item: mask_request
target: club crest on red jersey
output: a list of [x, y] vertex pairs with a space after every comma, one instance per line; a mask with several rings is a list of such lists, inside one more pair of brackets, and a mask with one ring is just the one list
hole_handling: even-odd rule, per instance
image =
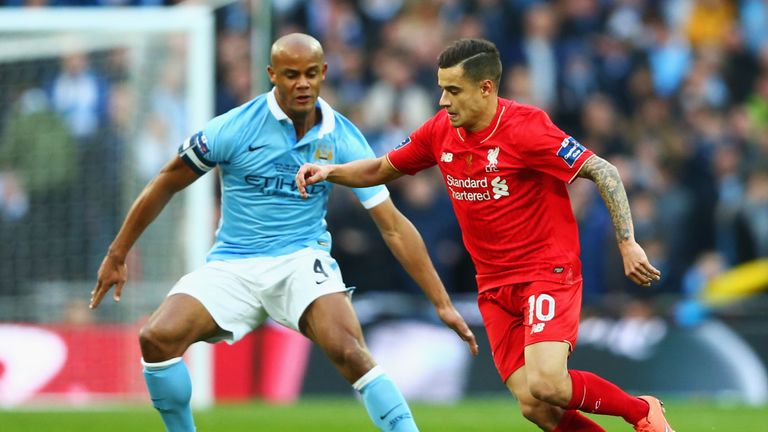
[[472, 166], [473, 156], [471, 153], [467, 153], [464, 157], [465, 166], [464, 169], [464, 173], [468, 175], [472, 174]]
[[494, 147], [496, 148], [489, 149], [487, 153], [488, 164], [486, 165], [485, 170], [487, 172], [497, 172], [499, 171], [497, 166], [500, 149], [499, 147]]

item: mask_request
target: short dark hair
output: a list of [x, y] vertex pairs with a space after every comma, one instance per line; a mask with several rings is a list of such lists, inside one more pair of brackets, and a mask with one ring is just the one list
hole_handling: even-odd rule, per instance
[[499, 52], [494, 43], [487, 40], [474, 38], [476, 39], [459, 39], [448, 46], [438, 57], [438, 64], [439, 68], [449, 68], [458, 65], [462, 65], [465, 75], [469, 78], [476, 81], [481, 81], [487, 79], [491, 79], [498, 90], [502, 69]]

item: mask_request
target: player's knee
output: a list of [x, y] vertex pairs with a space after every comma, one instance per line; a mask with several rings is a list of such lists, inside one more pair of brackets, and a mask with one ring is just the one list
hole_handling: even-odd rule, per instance
[[531, 403], [526, 403], [520, 400], [520, 410], [523, 416], [530, 421], [533, 421], [534, 423], [540, 414], [540, 409], [539, 404]]
[[528, 377], [528, 385], [531, 395], [538, 400], [541, 401], [557, 405], [560, 398], [561, 399], [559, 390], [557, 384], [554, 379], [549, 379], [548, 377], [539, 375], [540, 376]]
[[169, 332], [161, 327], [147, 324], [139, 331], [139, 342], [144, 360], [150, 362], [157, 362], [166, 360], [181, 355], [176, 338]]
[[349, 368], [356, 368], [367, 362], [369, 355], [366, 349], [358, 341], [353, 338], [347, 338], [347, 339], [330, 344], [330, 346], [326, 347], [326, 352], [333, 363], [340, 367]]
[[552, 414], [552, 406], [539, 400], [529, 401], [520, 400], [520, 410], [523, 416], [529, 421], [543, 428], [552, 424], [553, 423]]

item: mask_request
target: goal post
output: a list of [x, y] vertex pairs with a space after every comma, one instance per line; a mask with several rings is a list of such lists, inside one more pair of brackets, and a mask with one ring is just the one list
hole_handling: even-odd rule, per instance
[[[10, 104], [0, 110], [0, 132], [20, 143], [13, 150], [7, 142], [0, 142], [0, 174], [0, 191], [17, 191], [18, 201], [0, 200], [0, 207], [11, 216], [21, 229], [3, 231], [6, 253], [0, 257], [0, 304], [0, 324], [17, 322], [58, 328], [60, 322], [68, 323], [92, 319], [78, 311], [62, 318], [60, 314], [73, 298], [86, 298], [95, 280], [95, 253], [102, 248], [109, 228], [94, 228], [103, 222], [99, 215], [114, 201], [120, 221], [162, 156], [172, 155], [180, 137], [189, 136], [213, 116], [215, 56], [214, 15], [208, 6], [126, 8], [122, 7], [82, 8], [0, 9], [0, 101]], [[98, 322], [133, 322], [152, 311], [177, 277], [202, 265], [213, 238], [215, 206], [214, 175], [204, 176], [180, 194], [157, 221], [161, 228], [150, 228], [129, 260], [129, 279], [120, 305], [114, 306], [108, 296], [96, 314]], [[213, 404], [211, 348], [206, 344], [197, 344], [190, 350], [194, 405], [204, 407]], [[96, 71], [90, 82], [70, 78], [59, 90], [57, 78], [65, 66], [58, 65], [62, 58], [78, 51]], [[38, 147], [43, 154], [65, 155], [70, 164], [66, 170], [51, 169], [59, 160], [42, 160], [33, 169], [19, 164], [27, 150]], [[52, 113], [38, 129], [29, 113], [38, 112], [45, 94]], [[52, 381], [33, 389], [54, 398], [68, 390]], [[91, 143], [103, 144], [104, 140], [118, 144], [99, 152], [87, 150]], [[37, 262], [50, 262], [51, 267], [65, 269], [62, 273], [40, 271]], [[63, 196], [54, 189], [70, 178], [77, 178]], [[120, 392], [119, 388], [96, 385], [95, 393]], [[153, 116], [160, 111], [169, 117], [162, 126]], [[60, 213], [68, 221], [52, 228]], [[95, 103], [107, 91], [105, 107]], [[120, 75], [115, 85], [110, 84], [110, 74]], [[102, 183], [116, 183], [113, 189], [100, 188]], [[151, 144], [158, 144], [153, 154], [145, 149]], [[16, 131], [28, 119], [31, 127]], [[113, 63], [121, 65], [116, 71], [106, 66]], [[39, 214], [38, 202], [49, 215]], [[50, 197], [63, 197], [60, 202], [52, 203]], [[132, 282], [131, 275], [138, 271], [142, 274]], [[114, 374], [132, 374], [116, 368]], [[166, 82], [179, 88], [162, 88]], [[52, 252], [62, 244], [60, 253]], [[149, 252], [157, 245], [158, 252]]]

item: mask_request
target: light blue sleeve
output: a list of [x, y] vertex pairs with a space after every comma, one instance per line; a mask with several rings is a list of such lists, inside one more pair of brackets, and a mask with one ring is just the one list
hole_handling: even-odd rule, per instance
[[228, 161], [237, 138], [237, 131], [236, 118], [232, 117], [231, 112], [209, 121], [202, 130], [195, 133], [181, 145], [178, 151], [180, 157], [196, 172], [201, 175], [213, 169], [218, 163]]
[[[362, 159], [376, 159], [375, 154], [365, 138], [356, 126], [340, 114], [337, 114], [336, 121], [337, 127], [336, 134], [336, 145], [338, 152], [338, 163], [345, 163]], [[352, 189], [363, 206], [367, 209], [372, 208], [384, 201], [389, 197], [389, 193], [384, 184], [365, 188], [354, 188]]]

